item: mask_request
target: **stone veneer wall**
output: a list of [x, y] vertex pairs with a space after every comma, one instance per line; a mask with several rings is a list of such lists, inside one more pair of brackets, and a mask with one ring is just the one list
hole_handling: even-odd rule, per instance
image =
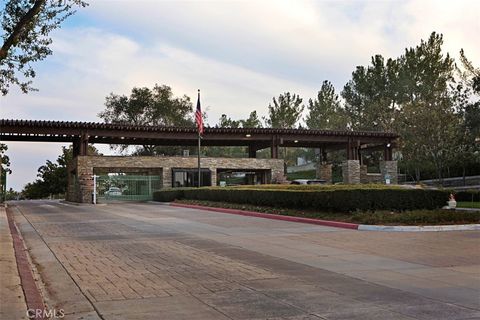
[[382, 174], [380, 173], [368, 173], [367, 170], [367, 166], [365, 165], [361, 165], [360, 168], [360, 182], [363, 183], [384, 183]]
[[382, 177], [382, 181], [384, 182], [384, 178], [387, 173], [391, 176], [391, 184], [398, 184], [398, 174], [397, 161], [381, 161], [380, 164], [380, 169]]
[[[197, 168], [197, 157], [173, 157], [151, 156], [77, 156], [69, 166], [67, 200], [77, 202], [91, 202], [91, 195], [93, 191], [93, 178], [94, 170], [113, 168], [117, 170], [122, 168], [129, 169], [139, 168], [162, 169], [162, 175], [163, 187], [171, 187], [172, 173], [171, 168]], [[201, 168], [207, 168], [211, 170], [211, 179], [212, 185], [216, 185], [216, 181], [217, 169], [222, 169], [271, 170], [272, 176], [283, 174], [284, 167], [284, 163], [283, 159], [232, 158], [201, 158]], [[76, 170], [76, 175], [70, 173]]]
[[325, 181], [329, 184], [333, 183], [332, 182], [332, 164], [317, 164], [316, 169], [316, 177], [319, 179], [327, 180]]
[[342, 167], [343, 183], [348, 184], [359, 184], [361, 180], [360, 179], [360, 164], [359, 160], [347, 160], [343, 162]]

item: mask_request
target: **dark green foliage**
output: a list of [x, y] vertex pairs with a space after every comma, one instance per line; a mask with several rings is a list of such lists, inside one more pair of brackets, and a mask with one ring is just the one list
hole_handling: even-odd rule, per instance
[[[120, 95], [112, 93], [106, 97], [105, 110], [97, 115], [107, 123], [125, 123], [140, 126], [146, 125], [153, 126], [173, 126], [190, 127], [194, 126], [193, 117], [193, 105], [189, 97], [185, 95], [181, 97], [175, 97], [170, 86], [156, 84], [152, 89], [145, 87], [134, 87], [131, 92], [130, 96]], [[136, 155], [179, 155], [184, 148], [180, 147], [163, 147], [151, 145], [144, 145], [136, 150]], [[112, 148], [124, 151], [128, 148], [128, 145], [113, 145]]]
[[153, 197], [154, 201], [165, 202], [171, 202], [177, 199], [181, 199], [185, 197], [184, 196], [183, 188], [170, 188], [166, 189], [161, 190], [163, 191], [158, 191], [154, 192]]
[[[449, 192], [437, 190], [404, 189], [398, 188], [359, 188], [348, 186], [343, 186], [337, 189], [331, 188], [313, 188], [309, 190], [305, 189], [283, 189], [237, 188], [199, 188], [183, 189], [174, 195], [170, 190], [154, 193], [154, 200], [159, 201], [178, 199], [184, 199], [218, 201], [242, 204], [277, 207], [278, 208], [311, 209], [336, 212], [353, 212], [357, 210], [367, 211], [382, 210], [396, 210], [401, 211], [419, 209], [434, 209], [445, 206]], [[166, 191], [168, 195], [161, 195]]]
[[52, 54], [50, 32], [60, 27], [61, 23], [75, 12], [75, 7], [85, 7], [87, 3], [80, 0], [10, 0], [1, 5], [1, 15], [0, 19], [2, 32], [1, 37], [3, 41], [0, 50], [0, 92], [5, 96], [8, 92], [11, 85], [18, 85], [24, 93], [34, 90], [31, 86], [32, 81], [28, 79], [34, 78], [36, 74], [31, 63], [45, 59], [48, 55]]
[[291, 181], [291, 180], [302, 179], [316, 179], [316, 170], [307, 170], [309, 171], [304, 171], [288, 173], [287, 175], [287, 179]]
[[459, 224], [476, 223], [480, 222], [480, 212], [474, 212], [446, 210], [417, 210], [400, 212], [384, 211], [378, 211], [374, 212], [368, 211], [356, 211], [352, 213], [333, 212], [314, 210], [301, 210], [281, 208], [276, 208], [265, 206], [257, 206], [222, 202], [218, 202], [199, 200], [180, 200], [176, 202], [213, 207], [227, 208], [234, 209], [259, 212], [273, 214], [325, 220], [348, 222], [353, 223], [377, 225], [428, 225]]
[[273, 97], [273, 105], [269, 103], [268, 109], [269, 113], [268, 118], [265, 118], [265, 120], [267, 127], [278, 128], [294, 128], [301, 116], [304, 108], [302, 104], [303, 99], [299, 95], [295, 94], [291, 94], [290, 92], [285, 92], [284, 94], [280, 94], [278, 98]]
[[[45, 165], [39, 167], [37, 176], [38, 178], [33, 182], [26, 184], [22, 192], [26, 199], [35, 199], [44, 198], [53, 195], [62, 195], [66, 192], [67, 182], [67, 165], [72, 160], [73, 154], [73, 146], [68, 147], [70, 148], [62, 147], [62, 153], [55, 162], [48, 160]], [[93, 155], [98, 154], [97, 149], [89, 144], [88, 150], [88, 154]]]
[[467, 190], [465, 191], [460, 191], [454, 192], [456, 202], [480, 202], [480, 191], [476, 190]]

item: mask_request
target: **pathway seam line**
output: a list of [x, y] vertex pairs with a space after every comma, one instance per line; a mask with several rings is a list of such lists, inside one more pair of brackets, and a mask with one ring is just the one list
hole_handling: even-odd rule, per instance
[[[22, 238], [11, 213], [7, 209], [6, 213], [10, 231], [12, 238], [16, 261], [22, 288], [28, 309], [24, 311], [28, 314], [31, 309], [35, 315], [32, 319], [43, 319], [45, 305], [40, 291], [36, 284], [26, 252], [27, 251]], [[34, 312], [37, 310], [43, 311], [40, 313]]]

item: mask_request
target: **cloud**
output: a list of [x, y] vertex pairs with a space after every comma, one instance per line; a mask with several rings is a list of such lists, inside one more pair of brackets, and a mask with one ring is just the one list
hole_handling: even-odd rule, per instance
[[[254, 108], [263, 116], [272, 97], [286, 91], [298, 93], [306, 100], [315, 95], [323, 80], [330, 79], [339, 92], [356, 66], [369, 64], [371, 55], [379, 53], [387, 57], [396, 57], [403, 53], [404, 48], [416, 45], [434, 30], [445, 35], [445, 48], [455, 57], [462, 46], [474, 64], [480, 65], [480, 45], [478, 41], [480, 2], [476, 1], [291, 1], [246, 1], [115, 1], [92, 1], [90, 6], [71, 18], [76, 23], [68, 23], [54, 33], [53, 56], [37, 65], [38, 76], [33, 83], [40, 91], [25, 95], [14, 89], [7, 97], [0, 97], [0, 117], [9, 118], [99, 121], [96, 115], [104, 108], [105, 97], [110, 93], [128, 94], [133, 86], [152, 86], [156, 83], [170, 85], [176, 95], [186, 94], [194, 98], [197, 88], [202, 89], [202, 106], [208, 109], [209, 122], [214, 125], [223, 112], [236, 119], [246, 117]], [[61, 150], [58, 145], [32, 144], [13, 144], [9, 150], [15, 170], [9, 183], [17, 188], [34, 179], [36, 170], [47, 159], [55, 159]]]

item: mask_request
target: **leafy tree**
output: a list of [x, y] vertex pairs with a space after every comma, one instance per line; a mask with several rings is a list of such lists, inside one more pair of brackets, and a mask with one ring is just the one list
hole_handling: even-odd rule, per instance
[[322, 129], [326, 130], [331, 129], [344, 130], [347, 126], [347, 120], [345, 112], [340, 103], [339, 96], [335, 93], [335, 89], [331, 82], [325, 80], [315, 100], [309, 99], [308, 106], [309, 113], [306, 118], [306, 124], [309, 129]]
[[9, 147], [5, 144], [0, 143], [0, 203], [1, 201], [2, 203], [5, 198], [6, 186], [6, 180], [7, 174], [11, 174], [11, 170], [9, 169], [10, 163], [9, 157], [5, 154]]
[[11, 85], [18, 85], [24, 93], [34, 90], [31, 86], [32, 82], [31, 78], [34, 78], [36, 74], [31, 64], [36, 61], [40, 61], [53, 53], [50, 47], [52, 40], [49, 35], [52, 30], [59, 28], [62, 22], [71, 15], [75, 13], [74, 7], [84, 7], [88, 4], [81, 0], [9, 0], [5, 4], [1, 14], [2, 37], [3, 42], [0, 51], [0, 90], [3, 95], [7, 94]]
[[219, 120], [219, 122], [218, 127], [223, 128], [239, 128], [241, 124], [241, 122], [236, 120], [232, 120], [231, 118], [226, 116], [226, 114], [222, 114]]
[[285, 94], [280, 94], [278, 98], [273, 97], [273, 105], [269, 103], [268, 109], [269, 113], [268, 118], [264, 118], [266, 123], [267, 127], [278, 128], [294, 128], [298, 121], [299, 121], [304, 108], [302, 104], [303, 99], [295, 94], [291, 94], [288, 92], [283, 93]]
[[384, 58], [379, 54], [371, 58], [371, 66], [365, 67], [359, 65], [352, 74], [352, 79], [345, 86], [341, 94], [345, 101], [345, 109], [352, 129], [357, 130], [375, 130], [388, 131], [393, 129], [393, 121], [397, 106], [397, 93], [396, 89], [397, 83], [398, 64], [396, 60], [392, 59], [388, 59], [386, 63]]
[[[64, 194], [66, 191], [68, 175], [67, 168], [68, 163], [73, 159], [73, 146], [62, 147], [62, 154], [58, 156], [56, 162], [47, 159], [46, 164], [38, 168], [37, 179], [33, 182], [27, 184], [22, 192], [25, 197], [30, 199], [43, 198], [52, 195]], [[88, 151], [89, 156], [98, 154], [98, 150], [89, 144]]]
[[460, 60], [463, 67], [465, 71], [460, 71], [461, 78], [468, 84], [476, 94], [480, 94], [480, 68], [476, 68], [474, 67], [472, 62], [467, 58], [463, 49], [460, 52]]
[[[189, 97], [185, 95], [182, 97], [174, 97], [172, 90], [169, 86], [163, 85], [155, 85], [153, 89], [145, 88], [133, 88], [129, 97], [124, 95], [119, 95], [111, 93], [106, 99], [105, 105], [106, 109], [97, 115], [108, 123], [123, 123], [135, 125], [168, 126], [194, 126], [192, 114], [193, 106]], [[147, 155], [176, 153], [178, 148], [161, 148], [151, 145], [145, 145], [141, 148], [137, 149], [136, 154]], [[124, 152], [128, 147], [127, 145], [117, 145], [111, 147]]]
[[248, 118], [243, 120], [240, 120], [241, 126], [244, 128], [261, 128], [262, 126], [261, 120], [258, 118], [257, 111], [256, 112], [255, 110], [250, 113]]
[[406, 161], [415, 162], [418, 179], [418, 163], [425, 161], [434, 164], [438, 178], [442, 179], [443, 171], [455, 153], [458, 129], [461, 123], [461, 119], [455, 111], [455, 103], [448, 85], [453, 81], [454, 61], [448, 54], [442, 54], [443, 36], [433, 32], [427, 41], [422, 40], [420, 44], [414, 48], [406, 49], [405, 54], [398, 59], [400, 65], [398, 94], [404, 105], [402, 116], [397, 119], [397, 131], [401, 134], [403, 146], [402, 153]]

